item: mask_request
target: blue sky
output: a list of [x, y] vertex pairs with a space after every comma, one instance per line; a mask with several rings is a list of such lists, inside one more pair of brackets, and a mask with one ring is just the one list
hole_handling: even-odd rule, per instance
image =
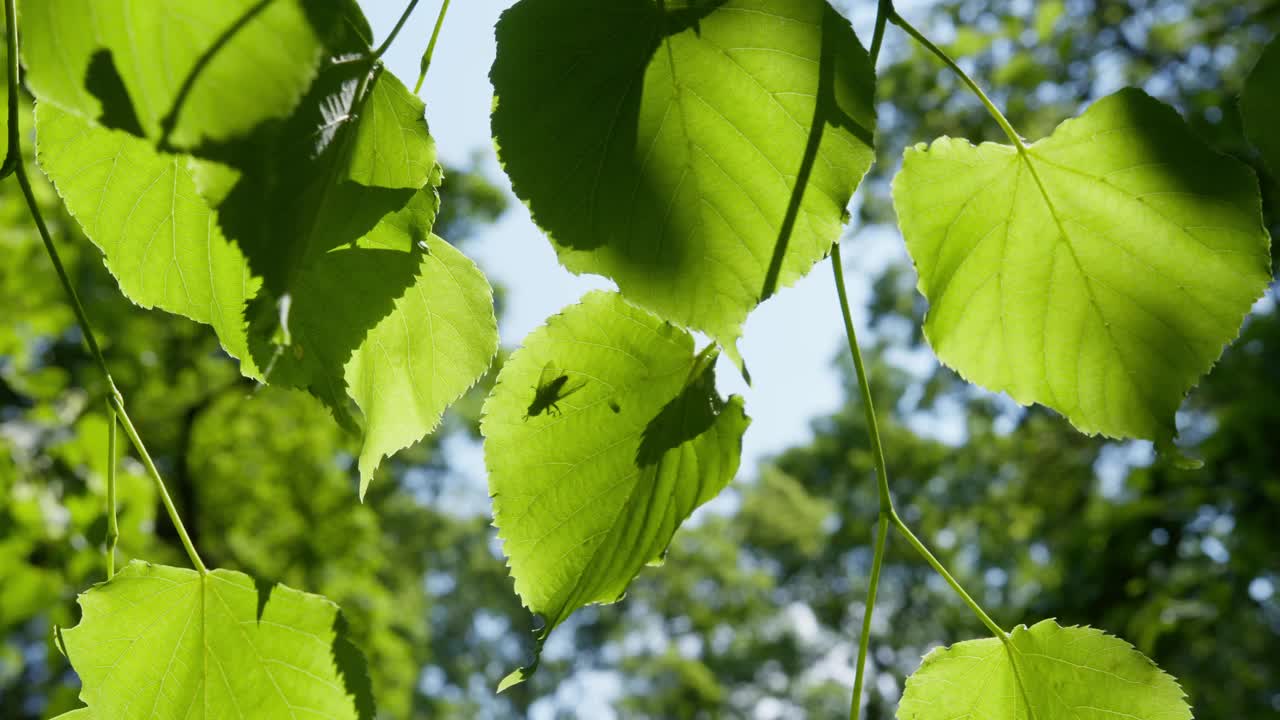
[[[845, 398], [832, 359], [845, 346], [829, 261], [822, 262], [798, 285], [785, 289], [753, 313], [746, 326], [741, 348], [754, 380], [750, 388], [723, 358], [717, 373], [722, 392], [743, 394], [753, 422], [744, 439], [743, 474], [753, 475], [759, 459], [810, 439], [809, 420], [837, 409]], [[478, 153], [489, 178], [511, 193], [492, 146], [488, 123], [493, 91], [487, 76], [495, 54], [493, 27], [502, 11], [515, 0], [460, 0], [451, 4], [430, 72], [420, 94], [427, 104], [427, 117], [443, 158], [461, 165]], [[514, 348], [530, 330], [590, 289], [613, 287], [610, 282], [598, 277], [574, 276], [559, 265], [551, 245], [531, 221], [525, 207], [512, 196], [511, 208], [502, 220], [468, 245], [467, 251], [496, 282], [507, 287], [509, 302], [500, 327], [503, 345]], [[859, 326], [866, 294], [865, 272], [903, 255], [895, 233], [862, 233], [856, 245], [845, 248], [851, 296]], [[390, 68], [411, 86], [417, 75], [418, 61], [429, 37], [440, 2], [422, 1], [385, 58]], [[362, 4], [379, 38], [385, 37], [403, 10], [402, 0], [364, 0]], [[483, 476], [479, 450], [456, 443], [449, 447], [463, 473]], [[860, 35], [868, 34], [873, 14], [856, 12], [852, 16]]]

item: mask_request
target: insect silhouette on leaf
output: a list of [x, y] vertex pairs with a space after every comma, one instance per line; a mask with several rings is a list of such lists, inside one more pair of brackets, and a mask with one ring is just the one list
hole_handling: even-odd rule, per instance
[[540, 375], [538, 383], [534, 390], [534, 396], [526, 412], [525, 419], [545, 413], [549, 415], [560, 414], [559, 401], [579, 390], [585, 385], [585, 381], [569, 387], [569, 377], [552, 362], [548, 362], [544, 367]]

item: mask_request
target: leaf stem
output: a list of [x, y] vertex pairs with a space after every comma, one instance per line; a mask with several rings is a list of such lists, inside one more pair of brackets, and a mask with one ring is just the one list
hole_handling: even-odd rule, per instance
[[879, 512], [881, 516], [891, 515], [894, 511], [887, 478], [887, 469], [868, 379], [851, 317], [846, 290], [839, 241], [833, 245], [831, 256], [838, 297], [847, 338], [856, 373], [876, 469], [879, 500]]
[[894, 511], [888, 485], [887, 469], [868, 379], [851, 316], [844, 277], [840, 245], [838, 241], [832, 245], [831, 258], [835, 283], [847, 340], [855, 368], [876, 469], [879, 502], [877, 534], [873, 552], [873, 559], [855, 669], [855, 682], [850, 708], [850, 720], [858, 720], [861, 707], [861, 692], [863, 687], [870, 632], [890, 521]]
[[718, 359], [720, 352], [720, 346], [714, 341], [708, 343], [695, 357], [690, 372], [689, 376], [686, 382], [691, 383], [697, 380], [706, 370], [708, 366], [712, 364]]
[[[80, 300], [61, 260], [36, 200], [24, 162], [17, 162], [14, 171], [28, 208], [75, 316], [83, 338], [107, 383], [108, 403], [115, 416], [122, 424], [156, 486], [170, 518], [194, 567], [203, 574], [209, 573], [195, 549], [170, 498], [162, 478], [151, 459], [125, 410], [123, 398], [115, 384]], [[6, 36], [8, 55], [8, 145], [10, 154], [16, 151], [21, 158], [18, 105], [20, 91], [17, 68], [19, 60], [16, 0], [5, 0]]]
[[380, 59], [385, 53], [398, 35], [420, 0], [410, 0], [410, 1], [390, 33], [387, 37], [370, 56], [374, 60]]
[[420, 62], [420, 74], [417, 80], [414, 90], [415, 95], [419, 93], [431, 62], [436, 44], [441, 31], [442, 26], [450, 4], [450, 0], [443, 0], [430, 40]]
[[851, 720], [857, 720], [860, 714], [861, 699], [872, 619], [890, 524], [896, 527], [909, 543], [948, 584], [992, 633], [1003, 642], [1008, 642], [1008, 634], [995, 623], [918, 538], [909, 529], [896, 512], [888, 483], [887, 468], [868, 378], [851, 317], [845, 283], [839, 242], [833, 244], [831, 255], [835, 283], [847, 339], [856, 374], [876, 470], [879, 503], [877, 533], [873, 550], [873, 559], [855, 669], [855, 678], [849, 716]]
[[887, 541], [890, 519], [883, 514], [879, 514], [876, 537], [873, 554], [873, 559], [860, 637], [855, 669], [855, 679], [850, 709], [850, 720], [857, 720], [860, 714], [862, 692], [874, 609]]
[[119, 536], [116, 495], [117, 489], [117, 442], [118, 422], [115, 411], [108, 405], [109, 428], [108, 444], [107, 484], [106, 491], [107, 513], [107, 532], [105, 545], [106, 573], [107, 580], [111, 580], [114, 575], [115, 565], [115, 557]]
[[872, 41], [869, 53], [870, 57], [871, 65], [874, 70], [880, 52], [887, 23], [890, 15], [894, 13], [892, 0], [879, 0], [873, 33]]
[[961, 69], [957, 63], [940, 48], [922, 34], [891, 7], [889, 21], [896, 25], [940, 59], [950, 70], [956, 74], [979, 99], [1020, 153], [1025, 153], [1027, 149], [1022, 139], [1001, 112], [970, 76]]
[[894, 511], [890, 517], [891, 521], [898, 530], [912, 546], [949, 585], [991, 632], [996, 637], [1008, 643], [1008, 634], [988, 616], [985, 612], [977, 603], [951, 575], [929, 550], [911, 531]]
[[194, 567], [203, 575], [209, 572], [197, 552], [182, 522], [175, 506], [159, 473], [129, 417], [121, 408], [117, 409], [119, 420], [138, 453], [148, 473], [155, 482], [158, 493], [169, 517], [173, 523], [183, 546]]
[[[898, 515], [888, 495], [887, 483], [883, 471], [883, 458], [864, 372], [846, 306], [845, 309], [845, 324], [868, 415], [868, 422], [873, 441], [881, 483], [880, 496], [880, 521], [889, 520], [912, 546], [947, 583], [992, 633], [1005, 643], [1009, 642], [1008, 634], [994, 622], [922, 542], [915, 536]], [[982, 103], [1020, 153], [1026, 153], [1027, 147], [1009, 122], [984, 92], [957, 63], [900, 15], [892, 5], [892, 0], [881, 0], [872, 52], [873, 63], [879, 49], [880, 17], [887, 15], [888, 21], [896, 25], [936, 56], [963, 81]], [[834, 247], [832, 257], [835, 264], [842, 305], [846, 305], [843, 289], [843, 280], [839, 265], [838, 242]]]

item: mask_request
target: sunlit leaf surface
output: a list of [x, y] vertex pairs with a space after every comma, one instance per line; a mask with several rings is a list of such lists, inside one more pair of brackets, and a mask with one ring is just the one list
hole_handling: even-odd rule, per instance
[[1123, 717], [1132, 720], [1190, 720], [1192, 714], [1176, 681], [1128, 643], [1088, 627], [1062, 627], [1050, 619], [1028, 628], [1020, 626], [1011, 633], [1008, 646], [994, 638], [962, 642], [932, 651], [908, 680], [896, 716], [900, 720], [954, 720], [961, 717], [989, 720], [1104, 720]]
[[497, 27], [498, 53], [491, 75], [497, 97], [492, 123], [500, 156], [518, 194], [547, 233], [568, 270], [612, 277], [626, 297], [667, 318], [710, 334], [731, 350], [747, 314], [767, 295], [766, 283], [780, 288], [795, 281], [826, 255], [840, 232], [846, 205], [872, 160], [874, 78], [868, 59], [848, 23], [822, 0], [732, 0], [722, 3], [655, 3], [646, 0], [523, 0], [504, 14]]
[[504, 366], [486, 406], [482, 426], [495, 520], [518, 592], [527, 607], [544, 617], [543, 638], [580, 606], [617, 601], [640, 569], [663, 554], [677, 528], [695, 508], [711, 499], [733, 478], [738, 466], [742, 435], [748, 425], [739, 396], [724, 402], [715, 391], [712, 354], [695, 355], [691, 335], [610, 293], [594, 292], [529, 335]]
[[322, 59], [327, 38], [341, 22], [349, 4], [317, 0], [221, 0], [214, 2], [99, 0], [22, 0], [23, 57], [29, 86], [37, 97], [86, 118], [183, 149], [228, 140], [248, 132], [263, 121], [286, 117], [306, 91]]
[[1263, 227], [1257, 178], [1243, 163], [1214, 152], [1193, 136], [1174, 110], [1137, 90], [1124, 90], [1098, 102], [1022, 153], [1010, 146], [945, 138], [909, 149], [894, 185], [894, 199], [904, 237], [919, 274], [919, 289], [931, 303], [924, 330], [938, 357], [973, 383], [1008, 393], [1021, 404], [1040, 403], [1059, 411], [1083, 432], [1169, 441], [1174, 434], [1174, 414], [1186, 393], [1216, 360], [1270, 280], [1269, 236]]
[[60, 634], [83, 685], [81, 697], [93, 717], [121, 720], [181, 720], [189, 718], [259, 718], [318, 717], [371, 720], [374, 712], [363, 657], [345, 638], [345, 627], [337, 606], [324, 598], [277, 585], [258, 583], [244, 574], [214, 569], [210, 574], [134, 561], [113, 578], [81, 595], [82, 621]]

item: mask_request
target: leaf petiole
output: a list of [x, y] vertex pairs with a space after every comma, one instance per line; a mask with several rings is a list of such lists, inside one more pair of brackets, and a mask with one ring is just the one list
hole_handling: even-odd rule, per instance
[[871, 624], [887, 540], [888, 529], [891, 524], [906, 538], [908, 542], [949, 585], [992, 633], [1007, 644], [1009, 635], [991, 619], [899, 517], [893, 504], [888, 483], [887, 469], [868, 379], [851, 318], [844, 278], [839, 242], [833, 244], [831, 255], [835, 283], [849, 347], [855, 369], [876, 470], [879, 502], [877, 534], [873, 551], [873, 560], [855, 670], [855, 679], [849, 718], [856, 720], [859, 716]]
[[119, 537], [116, 496], [117, 486], [117, 443], [118, 423], [115, 411], [109, 405], [108, 410], [109, 431], [108, 436], [107, 482], [106, 492], [107, 514], [107, 532], [105, 544], [106, 576], [108, 581], [113, 578], [115, 570], [115, 555]]
[[876, 64], [880, 52], [887, 23], [890, 15], [894, 13], [892, 0], [879, 0], [873, 33], [872, 41], [869, 52], [870, 61], [873, 68]]
[[876, 469], [879, 502], [877, 535], [873, 552], [873, 560], [855, 669], [855, 680], [850, 709], [850, 720], [857, 720], [860, 713], [861, 698], [872, 618], [891, 518], [896, 517], [888, 485], [887, 470], [870, 388], [851, 317], [843, 273], [840, 243], [836, 242], [832, 247], [831, 258], [835, 282], [844, 326], [857, 377]]
[[997, 638], [1007, 643], [1009, 638], [1007, 633], [988, 616], [985, 612], [954, 578], [929, 550], [911, 531], [894, 510], [890, 515], [890, 520], [897, 529], [912, 546], [947, 583], [989, 630]]
[[6, 153], [0, 168], [0, 179], [7, 177], [15, 171], [23, 162], [19, 140], [20, 135], [14, 131], [18, 122], [18, 110], [16, 90], [19, 86], [19, 69], [16, 57], [17, 47], [16, 9], [10, 7], [11, 3], [6, 0], [6, 39], [8, 55], [6, 65], [6, 81], [9, 92], [7, 112], [8, 120], [8, 132]]
[[390, 33], [370, 56], [371, 59], [376, 61], [384, 55], [400, 32], [406, 22], [420, 0], [410, 0], [410, 1]]
[[1005, 117], [976, 82], [944, 51], [933, 43], [908, 22], [891, 7], [888, 20], [900, 28], [937, 57], [975, 94], [998, 124], [1014, 146], [1022, 153], [1026, 152], [1027, 148], [1020, 136]]
[[[113, 414], [122, 424], [155, 484], [171, 520], [194, 567], [203, 575], [209, 572], [196, 551], [168, 493], [163, 480], [145, 448], [124, 407], [123, 397], [116, 386], [78, 295], [61, 260], [39, 207], [24, 162], [17, 162], [14, 171], [28, 208], [73, 311], [85, 342], [107, 383], [109, 406]], [[19, 60], [16, 0], [4, 0], [7, 29], [6, 38], [8, 54], [8, 151], [21, 158], [18, 116], [19, 88], [17, 67]]]
[[415, 85], [414, 92], [417, 95], [420, 91], [426, 75], [428, 71], [443, 23], [450, 4], [450, 0], [443, 0], [432, 34], [427, 47], [420, 61], [420, 74]]
[[[876, 537], [873, 550], [873, 556], [855, 666], [855, 679], [850, 704], [849, 720], [856, 720], [860, 716], [862, 691], [865, 679], [866, 660], [878, 586], [886, 549], [892, 504], [887, 485], [887, 474], [869, 389], [851, 318], [843, 274], [843, 265], [838, 241], [832, 245], [832, 260], [835, 283], [850, 350], [856, 368], [873, 443], [876, 453], [879, 505]], [[888, 18], [894, 12], [891, 0], [879, 0], [869, 57], [873, 72], [881, 49]]]

